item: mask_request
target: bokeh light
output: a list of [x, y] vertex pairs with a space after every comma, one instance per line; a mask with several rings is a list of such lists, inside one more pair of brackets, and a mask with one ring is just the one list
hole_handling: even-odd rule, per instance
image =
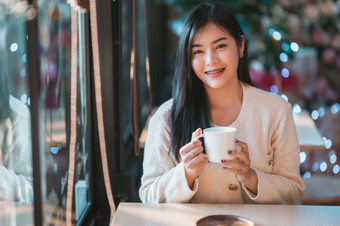
[[270, 92], [277, 94], [278, 92], [278, 87], [276, 85], [273, 85], [272, 87], [271, 85]]
[[306, 159], [306, 153], [304, 152], [300, 152], [300, 164], [304, 163]]
[[290, 46], [290, 48], [293, 50], [291, 51], [298, 52], [299, 48], [299, 46], [296, 42], [292, 42]]
[[287, 62], [288, 60], [288, 55], [285, 53], [281, 53], [279, 56], [280, 60], [283, 62]]
[[311, 116], [313, 120], [317, 120], [319, 117], [319, 112], [315, 110], [313, 110], [311, 114]]
[[18, 49], [18, 44], [16, 43], [12, 43], [10, 47], [10, 51], [12, 52], [16, 52]]

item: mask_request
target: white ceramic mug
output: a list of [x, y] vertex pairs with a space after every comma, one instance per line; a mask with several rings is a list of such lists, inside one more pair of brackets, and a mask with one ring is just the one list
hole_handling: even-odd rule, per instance
[[212, 127], [204, 129], [202, 134], [194, 139], [198, 139], [202, 137], [204, 138], [204, 144], [206, 153], [210, 162], [221, 163], [222, 158], [223, 159], [228, 160], [234, 159], [226, 152], [229, 150], [236, 150], [236, 146], [234, 142], [234, 141], [236, 137], [236, 133], [237, 129], [233, 127], [228, 126], [226, 127]]

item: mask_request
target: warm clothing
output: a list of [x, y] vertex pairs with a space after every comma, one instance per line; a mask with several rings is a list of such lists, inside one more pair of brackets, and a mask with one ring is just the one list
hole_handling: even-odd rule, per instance
[[0, 123], [0, 197], [0, 201], [20, 201], [33, 202], [33, 190], [32, 167], [32, 148], [31, 144], [30, 113], [26, 105], [12, 96], [10, 96], [9, 101], [12, 113], [12, 117], [7, 119]]
[[172, 153], [169, 154], [170, 134], [170, 111], [172, 104], [172, 100], [165, 102], [150, 119], [145, 147], [142, 182], [139, 193], [142, 202], [203, 203], [267, 203], [298, 204], [303, 197], [304, 187], [300, 174], [299, 148], [290, 104], [277, 95], [266, 92], [242, 83], [243, 93], [242, 108], [237, 118], [230, 126], [237, 128], [237, 138], [248, 145], [251, 167], [256, 171], [258, 178], [258, 194], [254, 195], [244, 186], [238, 182], [234, 174], [229, 173], [224, 170], [221, 164], [208, 162], [196, 180], [192, 190], [187, 185], [183, 163], [176, 160]]

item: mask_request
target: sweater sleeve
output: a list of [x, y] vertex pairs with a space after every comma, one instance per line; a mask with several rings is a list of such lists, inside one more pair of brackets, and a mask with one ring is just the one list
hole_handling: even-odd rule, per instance
[[19, 175], [14, 172], [13, 170], [5, 168], [4, 166], [0, 165], [0, 175], [1, 179], [0, 186], [0, 200], [9, 201], [31, 202], [33, 201], [33, 188], [32, 181], [31, 181], [23, 175]]
[[155, 203], [171, 202], [172, 203], [180, 203], [189, 202], [192, 197], [196, 192], [198, 188], [198, 179], [195, 180], [193, 190], [190, 189], [186, 181], [183, 163], [178, 163], [169, 152], [170, 134], [170, 129], [168, 121], [168, 114], [163, 111], [162, 105], [150, 120], [148, 128], [148, 132], [145, 145], [143, 165], [143, 173], [139, 195], [142, 202]]
[[272, 134], [271, 141], [272, 152], [270, 162], [264, 164], [272, 165], [272, 173], [266, 173], [260, 170], [254, 168], [258, 177], [258, 191], [257, 196], [253, 194], [243, 186], [244, 189], [251, 200], [260, 203], [270, 203], [293, 204], [299, 204], [303, 196], [305, 187], [302, 179], [300, 176], [300, 170], [299, 149], [297, 137], [290, 104], [286, 103], [284, 105], [284, 109], [279, 111], [278, 114], [276, 126]]
[[30, 115], [29, 108], [19, 100], [11, 96], [10, 99], [10, 107], [11, 105], [13, 124], [7, 127], [10, 128], [6, 136], [8, 140], [4, 146], [2, 144], [0, 158], [0, 200], [12, 201], [31, 202], [33, 201], [32, 155], [31, 136]]

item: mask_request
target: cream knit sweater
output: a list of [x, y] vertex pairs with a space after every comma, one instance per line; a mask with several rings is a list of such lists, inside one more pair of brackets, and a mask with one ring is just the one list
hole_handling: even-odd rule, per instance
[[32, 202], [33, 200], [32, 156], [30, 114], [29, 110], [25, 104], [12, 96], [10, 96], [9, 101], [12, 112], [12, 120], [8, 119], [4, 123], [0, 125], [0, 201], [11, 201]]
[[172, 99], [162, 104], [150, 120], [145, 147], [142, 182], [139, 192], [142, 202], [193, 203], [264, 203], [297, 204], [301, 201], [305, 187], [299, 173], [299, 148], [290, 104], [277, 95], [271, 94], [242, 83], [243, 91], [243, 100], [241, 110], [236, 120], [230, 125], [237, 128], [237, 138], [247, 143], [249, 150], [251, 166], [256, 172], [258, 177], [258, 194], [254, 195], [247, 188], [237, 181], [234, 175], [223, 170], [222, 164], [208, 162], [196, 180], [192, 190], [188, 186], [186, 181], [183, 163], [176, 161], [175, 157], [169, 153], [170, 129], [170, 122], [169, 117]]

